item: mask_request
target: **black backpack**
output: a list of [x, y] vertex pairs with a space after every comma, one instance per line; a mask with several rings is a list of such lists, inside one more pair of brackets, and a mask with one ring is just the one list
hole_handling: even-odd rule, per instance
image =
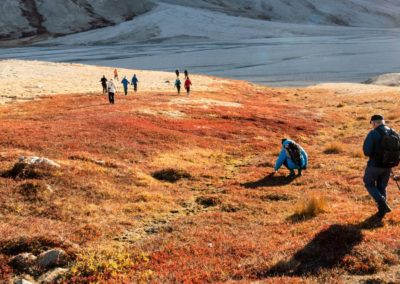
[[400, 138], [398, 134], [390, 128], [388, 133], [384, 131], [384, 130], [380, 128], [376, 128], [376, 129], [382, 137], [381, 140], [380, 145], [375, 157], [380, 166], [386, 168], [390, 168], [398, 166], [400, 162]]
[[296, 143], [292, 142], [290, 142], [285, 146], [287, 153], [292, 161], [298, 166], [301, 167], [302, 162], [301, 161], [301, 150], [300, 146]]

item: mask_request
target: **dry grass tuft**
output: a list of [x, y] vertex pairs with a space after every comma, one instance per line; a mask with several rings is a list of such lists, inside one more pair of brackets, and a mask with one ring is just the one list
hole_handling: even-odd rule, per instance
[[51, 190], [47, 184], [42, 181], [29, 181], [24, 183], [19, 186], [19, 190], [20, 194], [24, 196], [25, 200], [33, 202], [37, 202], [44, 201], [48, 200], [51, 194]]
[[326, 154], [340, 154], [344, 152], [345, 152], [345, 145], [341, 143], [337, 142], [333, 142], [329, 144], [328, 144], [324, 150], [323, 153]]
[[[134, 251], [128, 251], [123, 248], [118, 247], [112, 249], [92, 250], [79, 254], [75, 263], [70, 271], [71, 275], [70, 276], [74, 283], [108, 283], [109, 280], [117, 278], [125, 274], [141, 274], [134, 277], [143, 280], [148, 280], [151, 275], [150, 271], [136, 271], [135, 267], [144, 266], [148, 263], [149, 259], [145, 254]], [[128, 283], [121, 278], [121, 283]]]
[[317, 216], [318, 215], [327, 211], [327, 202], [324, 196], [313, 196], [306, 199], [304, 199], [297, 203], [294, 214], [290, 217], [294, 221], [298, 221], [310, 219]]

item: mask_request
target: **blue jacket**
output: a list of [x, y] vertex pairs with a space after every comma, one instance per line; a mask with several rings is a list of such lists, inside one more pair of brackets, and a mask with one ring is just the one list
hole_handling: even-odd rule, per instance
[[[379, 162], [377, 161], [375, 156], [379, 149], [382, 137], [380, 133], [379, 133], [377, 129], [375, 129], [370, 131], [365, 139], [363, 146], [363, 151], [365, 156], [369, 157], [368, 166], [375, 167], [379, 167]], [[383, 125], [378, 127], [388, 133], [390, 129]]]
[[132, 79], [132, 85], [134, 85], [138, 83], [138, 80], [136, 76], [135, 75]]
[[[300, 169], [300, 167], [293, 162], [288, 155], [288, 154], [285, 148], [290, 142], [294, 142], [295, 141], [288, 140], [283, 143], [281, 152], [280, 153], [275, 165], [275, 171], [279, 170], [286, 160], [288, 165], [289, 169], [293, 170], [296, 169]], [[308, 164], [308, 156], [305, 150], [300, 146], [301, 152], [301, 169], [307, 168]]]
[[121, 82], [126, 90], [127, 87], [128, 89], [129, 82], [125, 77]]

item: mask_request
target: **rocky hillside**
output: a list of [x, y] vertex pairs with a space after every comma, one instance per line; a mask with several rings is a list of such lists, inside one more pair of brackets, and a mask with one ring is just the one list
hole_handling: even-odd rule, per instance
[[325, 1], [315, 0], [282, 0], [278, 1], [274, 0], [200, 0], [196, 1], [184, 0], [160, 0], [163, 2], [187, 6], [198, 7], [221, 12], [231, 15], [289, 23], [331, 25], [361, 27], [380, 27], [385, 28], [400, 27], [400, 21], [399, 16], [400, 10], [400, 2], [395, 0], [329, 0]]
[[[200, 0], [196, 1], [182, 0], [73, 0], [3, 0], [0, 4], [0, 41], [34, 37], [35, 41], [52, 36], [65, 35], [120, 24], [132, 19], [137, 15], [143, 15], [139, 21], [147, 23], [144, 27], [133, 21], [133, 27], [128, 24], [130, 30], [136, 30], [133, 36], [129, 35], [130, 41], [144, 41], [154, 38], [154, 33], [159, 34], [158, 30], [162, 30], [166, 26], [173, 30], [184, 28], [189, 28], [188, 19], [200, 19], [200, 23], [189, 21], [191, 25], [201, 26], [205, 24], [209, 33], [229, 21], [228, 27], [223, 27], [228, 33], [234, 27], [247, 27], [251, 30], [261, 27], [266, 30], [265, 22], [270, 22], [282, 24], [291, 24], [356, 27], [371, 28], [396, 28], [400, 26], [400, 2], [393, 0], [329, 0], [325, 1], [311, 0], [300, 0], [296, 1], [286, 0], [279, 1], [273, 0]], [[213, 39], [213, 36], [187, 32], [176, 36], [208, 38]], [[243, 38], [242, 34], [238, 33], [238, 38]], [[259, 21], [249, 22], [251, 18]]]
[[40, 35], [60, 35], [74, 33], [112, 25], [126, 21], [131, 19], [135, 16], [149, 10], [153, 5], [146, 0], [136, 0], [134, 1], [126, 0], [29, 0], [4, 0], [0, 2], [0, 39], [5, 40], [29, 37]]

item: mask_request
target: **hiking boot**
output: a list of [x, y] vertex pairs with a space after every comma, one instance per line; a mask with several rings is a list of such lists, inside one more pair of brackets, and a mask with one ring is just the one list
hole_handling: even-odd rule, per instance
[[385, 210], [383, 210], [379, 209], [379, 210], [376, 214], [377, 218], [381, 219], [380, 220], [384, 218], [386, 214], [387, 214]]
[[295, 171], [293, 170], [291, 170], [289, 176], [288, 174], [288, 178], [292, 178], [295, 177]]
[[384, 202], [378, 206], [378, 211], [377, 216], [381, 219], [383, 219], [386, 214], [391, 212], [392, 211], [390, 207], [388, 206], [386, 202]]
[[388, 213], [392, 212], [392, 210], [386, 202], [385, 201], [384, 208], [386, 213]]
[[299, 169], [298, 172], [298, 176], [302, 176], [302, 169]]

